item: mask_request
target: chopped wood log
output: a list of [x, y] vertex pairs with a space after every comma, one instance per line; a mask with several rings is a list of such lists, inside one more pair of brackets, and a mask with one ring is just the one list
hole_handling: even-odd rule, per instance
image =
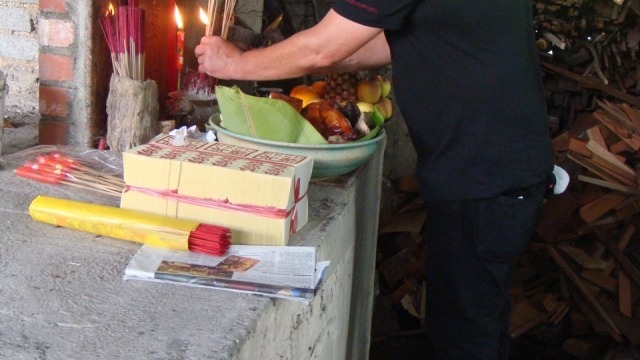
[[[620, 332], [612, 332], [609, 326], [602, 317], [598, 315], [594, 308], [587, 302], [585, 297], [581, 295], [580, 291], [574, 286], [570, 286], [568, 287], [572, 303], [579, 309], [579, 314], [583, 315], [592, 328], [594, 333], [601, 336], [611, 336], [616, 342], [620, 343], [624, 342], [624, 338]], [[583, 335], [589, 333], [588, 329], [584, 329], [584, 327], [580, 333], [579, 323], [576, 322], [580, 319], [573, 319], [576, 323], [571, 325], [577, 328], [572, 328], [572, 332], [577, 335]]]
[[624, 172], [610, 162], [601, 157], [594, 154], [590, 159], [593, 164], [598, 167], [603, 171], [612, 176], [621, 183], [630, 186], [637, 186], [636, 182], [634, 177]]
[[605, 271], [592, 270], [586, 269], [581, 272], [581, 277], [591, 282], [601, 288], [611, 293], [616, 293], [618, 283], [616, 279], [606, 274]]
[[633, 281], [637, 286], [640, 286], [640, 272], [624, 253], [617, 244], [616, 244], [600, 231], [596, 231], [597, 239], [601, 243], [606, 246], [612, 255], [616, 260], [620, 266]]
[[619, 204], [626, 199], [627, 195], [619, 192], [611, 192], [595, 200], [590, 203], [585, 205], [580, 208], [579, 213], [580, 217], [587, 223], [591, 223], [600, 218], [607, 213], [615, 208]]
[[618, 135], [624, 143], [635, 151], [640, 150], [640, 137], [633, 132], [628, 128], [618, 123], [613, 120], [603, 112], [598, 109], [594, 114], [595, 117], [602, 122], [605, 126]]
[[629, 277], [628, 277], [623, 269], [618, 272], [618, 289], [619, 309], [622, 314], [630, 318], [632, 317], [633, 313], [633, 307], [631, 293], [631, 285]]
[[620, 176], [616, 174], [611, 174], [610, 171], [602, 168], [596, 164], [590, 159], [575, 153], [570, 153], [566, 156], [572, 160], [588, 170], [599, 177], [610, 182], [617, 182], [622, 183], [628, 186], [634, 186], [633, 183]]
[[545, 322], [549, 316], [549, 312], [543, 312], [539, 310], [528, 301], [525, 300], [515, 304], [511, 313], [510, 324], [510, 328], [509, 330], [511, 338], [516, 338], [525, 333], [532, 328]]
[[622, 111], [624, 111], [632, 123], [635, 128], [639, 128], [640, 130], [640, 111], [629, 106], [629, 104], [623, 103], [619, 105]]
[[569, 140], [569, 145], [568, 150], [578, 154], [585, 157], [590, 158], [593, 154], [587, 147], [587, 141], [575, 137], [571, 137]]
[[113, 74], [110, 83], [110, 88], [107, 100], [108, 127], [107, 132], [107, 144], [112, 151], [123, 152], [133, 147], [146, 143], [160, 133], [160, 125], [158, 119], [159, 108], [158, 101], [158, 86], [153, 80], [140, 81]]
[[630, 224], [629, 224], [624, 231], [619, 242], [618, 243], [618, 247], [622, 252], [626, 248], [634, 234], [637, 229], [636, 225]]
[[594, 153], [594, 156], [600, 157], [606, 161], [611, 164], [612, 168], [619, 170], [621, 174], [627, 174], [631, 180], [635, 180], [636, 172], [617, 157], [609, 152], [606, 147], [602, 147], [597, 142], [590, 140], [587, 144], [587, 148]]
[[576, 287], [580, 293], [585, 299], [587, 304], [597, 316], [603, 320], [606, 326], [606, 330], [611, 336], [611, 337], [617, 341], [622, 341], [621, 333], [611, 318], [594, 297], [579, 277], [567, 263], [559, 252], [552, 246], [547, 246], [547, 251], [556, 263]]
[[567, 301], [561, 302], [557, 309], [554, 310], [554, 314], [549, 318], [549, 322], [550, 322], [557, 325], [558, 324], [568, 315], [571, 309], [571, 304]]
[[617, 98], [624, 102], [628, 103], [637, 107], [640, 107], [640, 98], [634, 96], [607, 85], [600, 81], [593, 78], [579, 75], [556, 65], [546, 62], [542, 62], [542, 65], [552, 71], [577, 81], [582, 87], [598, 90]]
[[606, 113], [608, 117], [619, 124], [625, 128], [628, 133], [620, 137], [629, 137], [635, 130], [634, 125], [623, 110], [620, 109], [606, 100], [602, 101], [595, 99], [597, 105], [601, 107]]
[[623, 336], [633, 345], [640, 345], [640, 329], [634, 320], [622, 314], [619, 310], [617, 305], [613, 299], [607, 296], [598, 298], [598, 300], [610, 316]]
[[[631, 152], [639, 150], [635, 149], [630, 146], [626, 141], [622, 140], [619, 141], [609, 146], [609, 151], [615, 154], [621, 154], [627, 152]], [[639, 148], [640, 148], [640, 140], [638, 143]]]
[[606, 261], [601, 259], [592, 257], [583, 250], [579, 248], [573, 246], [565, 245], [557, 245], [557, 248], [561, 249], [562, 251], [579, 264], [582, 268], [594, 270], [602, 270], [606, 269], [608, 265]]
[[599, 126], [595, 126], [586, 130], [586, 133], [589, 139], [589, 141], [593, 141], [595, 143], [606, 149], [607, 147], [604, 137], [601, 131]]
[[600, 179], [595, 178], [583, 175], [578, 175], [578, 180], [596, 185], [612, 190], [631, 195], [636, 195], [640, 194], [640, 190], [632, 187], [623, 185], [618, 183]]

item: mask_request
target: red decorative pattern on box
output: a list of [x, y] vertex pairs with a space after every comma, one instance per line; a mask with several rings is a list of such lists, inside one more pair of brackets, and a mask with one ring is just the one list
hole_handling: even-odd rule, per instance
[[219, 143], [211, 143], [200, 150], [208, 151], [216, 153], [225, 154], [243, 157], [248, 157], [257, 152], [258, 150], [246, 148], [243, 148], [227, 144]]
[[171, 160], [181, 158], [186, 154], [187, 154], [187, 151], [177, 148], [170, 148], [160, 154], [160, 158], [163, 159], [169, 159]]
[[205, 163], [219, 167], [224, 167], [229, 168], [233, 167], [232, 165], [241, 160], [240, 160], [236, 158], [224, 156], [211, 156], [207, 162]]
[[192, 163], [203, 164], [210, 160], [211, 159], [211, 155], [206, 154], [198, 152], [194, 152], [189, 154], [191, 155], [185, 160], [188, 162]]
[[[185, 139], [185, 145], [177, 146], [172, 144], [173, 136], [167, 135], [140, 147], [132, 150], [135, 154], [163, 159], [184, 161], [192, 163], [218, 166], [243, 170], [254, 169], [250, 171], [273, 175], [281, 175], [286, 173], [287, 169], [305, 161], [307, 157], [299, 155], [294, 155], [268, 151], [262, 152], [258, 150], [220, 143], [212, 143], [191, 139]], [[244, 165], [248, 161], [257, 161], [263, 165]]]
[[256, 161], [248, 161], [247, 163], [239, 167], [239, 170], [245, 171], [258, 172], [263, 172], [261, 168], [262, 168], [264, 164], [260, 162]]
[[282, 174], [286, 172], [288, 166], [284, 165], [272, 164], [264, 171], [265, 174], [270, 175], [277, 176]]
[[253, 157], [260, 160], [291, 164], [297, 164], [305, 160], [307, 158], [304, 156], [287, 154], [275, 152], [269, 152], [266, 151]]
[[159, 153], [163, 148], [154, 144], [148, 144], [150, 145], [146, 145], [143, 147], [134, 149], [136, 154], [138, 154], [144, 156], [152, 156]]

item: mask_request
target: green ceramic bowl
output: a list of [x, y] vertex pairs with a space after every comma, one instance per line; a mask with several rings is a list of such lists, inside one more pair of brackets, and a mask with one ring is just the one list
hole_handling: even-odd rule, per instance
[[352, 142], [341, 144], [324, 144], [316, 145], [279, 142], [259, 139], [234, 133], [219, 126], [213, 116], [207, 128], [215, 131], [219, 141], [228, 144], [257, 149], [312, 157], [314, 162], [311, 179], [316, 180], [330, 178], [348, 173], [356, 169], [366, 161], [375, 151], [377, 147], [386, 135], [383, 128], [377, 136], [369, 140]]

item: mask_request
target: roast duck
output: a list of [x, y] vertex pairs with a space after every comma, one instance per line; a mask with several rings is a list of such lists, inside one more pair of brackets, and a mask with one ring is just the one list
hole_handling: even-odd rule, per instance
[[301, 107], [302, 100], [278, 93], [271, 93], [270, 97], [285, 101], [295, 108], [306, 120], [310, 122], [319, 133], [328, 141], [332, 143], [341, 143], [356, 140], [359, 136], [352, 124], [357, 121], [359, 114], [358, 108], [354, 104], [344, 105], [333, 105], [327, 101], [322, 100], [310, 103], [303, 108]]
[[309, 104], [302, 109], [301, 114], [304, 118], [308, 120], [324, 138], [331, 142], [339, 142], [356, 140], [358, 136], [354, 130], [348, 118], [339, 110], [326, 101], [318, 101]]

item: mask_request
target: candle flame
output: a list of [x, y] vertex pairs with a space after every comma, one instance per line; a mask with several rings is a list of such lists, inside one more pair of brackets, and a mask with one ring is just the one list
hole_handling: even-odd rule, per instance
[[115, 15], [115, 9], [112, 3], [109, 3], [108, 9], [105, 15], [107, 16], [111, 16]]
[[179, 9], [176, 4], [174, 13], [176, 24], [178, 29], [181, 30], [183, 29], [183, 23], [181, 15]]
[[199, 12], [200, 17], [201, 21], [206, 25], [209, 25], [209, 19], [207, 15], [204, 10], [200, 7]]

